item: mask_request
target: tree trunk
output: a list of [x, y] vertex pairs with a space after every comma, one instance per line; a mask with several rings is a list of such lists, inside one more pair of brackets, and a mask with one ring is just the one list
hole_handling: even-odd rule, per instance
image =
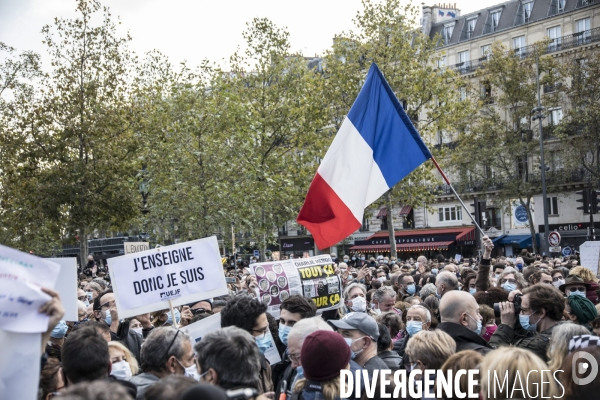
[[537, 242], [536, 239], [535, 226], [533, 222], [533, 219], [530, 208], [530, 200], [529, 198], [525, 204], [521, 199], [521, 204], [525, 207], [528, 215], [529, 223], [528, 225], [532, 239], [532, 245], [533, 253], [538, 254]]
[[267, 235], [265, 223], [265, 216], [264, 209], [261, 209], [262, 229], [261, 241], [260, 250], [260, 261], [266, 261]]
[[88, 249], [87, 234], [85, 226], [81, 226], [79, 230], [80, 250], [79, 258], [81, 269], [85, 268], [86, 263], [87, 264]]
[[385, 196], [387, 212], [387, 221], [389, 237], [390, 245], [390, 257], [397, 257], [397, 252], [395, 238], [395, 233], [393, 224], [392, 205], [391, 193], [391, 189], [386, 192]]

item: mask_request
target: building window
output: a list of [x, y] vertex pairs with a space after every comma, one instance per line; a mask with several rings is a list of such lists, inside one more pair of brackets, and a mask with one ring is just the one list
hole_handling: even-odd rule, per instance
[[496, 32], [498, 28], [500, 18], [501, 14], [501, 10], [497, 10], [490, 13], [490, 32]]
[[461, 73], [466, 73], [470, 72], [470, 61], [469, 50], [467, 50], [458, 53], [458, 57], [459, 69]]
[[485, 103], [488, 104], [492, 104], [493, 102], [492, 92], [491, 85], [488, 81], [483, 81], [481, 85], [481, 96]]
[[438, 209], [439, 217], [439, 222], [456, 221], [462, 221], [462, 209], [459, 207], [452, 206], [454, 207], [441, 207]]
[[454, 23], [447, 25], [444, 26], [443, 31], [443, 36], [444, 44], [449, 44], [452, 36], [454, 27]]
[[525, 36], [521, 36], [513, 38], [513, 47], [515, 54], [522, 58], [526, 55], [526, 54]]
[[482, 60], [487, 59], [491, 56], [492, 50], [491, 45], [483, 45], [485, 46], [481, 46], [481, 58]]
[[550, 110], [549, 115], [549, 125], [554, 126], [558, 125], [562, 119], [563, 115], [561, 107], [556, 109]]
[[363, 220], [362, 225], [360, 229], [360, 231], [369, 231], [369, 219], [365, 216], [363, 216]]
[[555, 26], [557, 27], [548, 28], [547, 30], [547, 34], [551, 41], [548, 46], [548, 50], [551, 51], [556, 51], [560, 50], [561, 46], [561, 26]]
[[558, 0], [558, 12], [560, 13], [564, 12], [565, 7], [566, 3], [566, 0]]
[[469, 19], [466, 24], [467, 29], [466, 32], [466, 38], [469, 39], [473, 37], [474, 35], [475, 28], [476, 26], [477, 18], [471, 18], [473, 19]]
[[574, 35], [577, 39], [579, 45], [584, 44], [589, 42], [591, 38], [590, 25], [590, 18], [587, 18], [576, 21], [576, 32]]
[[441, 56], [437, 61], [437, 67], [441, 69], [445, 67], [446, 65], [446, 56]]
[[467, 99], [467, 92], [466, 87], [460, 87], [459, 90], [459, 101], [463, 101]]
[[526, 23], [528, 23], [530, 21], [532, 8], [533, 6], [533, 2], [528, 2], [524, 4], [523, 3], [524, 21]]
[[383, 218], [382, 217], [380, 228], [380, 230], [388, 230], [388, 222], [387, 217]]
[[558, 198], [554, 196], [552, 197], [547, 197], [547, 206], [548, 214], [551, 215], [557, 215], [559, 214], [558, 207]]
[[493, 227], [498, 230], [502, 230], [502, 210], [499, 208], [487, 208], [486, 211], [486, 220], [487, 220], [485, 224], [486, 228], [490, 228]]

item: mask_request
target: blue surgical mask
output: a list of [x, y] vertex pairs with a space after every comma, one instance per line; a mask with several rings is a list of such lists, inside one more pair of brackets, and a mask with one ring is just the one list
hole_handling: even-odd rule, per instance
[[434, 269], [431, 269], [431, 273], [435, 275], [440, 271], [436, 268], [432, 268]]
[[439, 293], [438, 289], [436, 287], [436, 291], [435, 294], [438, 299], [441, 299], [442, 297]]
[[414, 294], [416, 289], [415, 284], [411, 284], [406, 287], [406, 290], [408, 294], [412, 295]]
[[106, 310], [105, 313], [105, 320], [104, 320], [106, 324], [110, 326], [112, 322], [112, 318], [110, 312], [110, 310]]
[[352, 257], [352, 261], [355, 261], [356, 259], [356, 257]]
[[582, 291], [569, 291], [570, 295], [575, 295], [586, 298], [586, 293]]
[[358, 354], [360, 354], [364, 349], [359, 350], [361, 351], [355, 352], [352, 349], [352, 344], [356, 341], [363, 339], [365, 337], [363, 337], [353, 340], [350, 338], [344, 338], [344, 339], [350, 348], [351, 352], [351, 359], [354, 360]]
[[406, 325], [406, 329], [409, 335], [409, 336], [413, 336], [415, 334], [421, 331], [422, 331], [422, 322], [416, 321], [408, 321]]
[[[168, 318], [167, 321], [166, 320], [165, 325], [173, 325], [173, 321], [172, 316], [170, 311], [166, 313]], [[181, 316], [179, 310], [175, 308], [174, 311], [175, 315], [175, 319], [178, 325], [179, 325]]]
[[278, 333], [279, 337], [283, 344], [287, 346], [288, 344], [288, 337], [289, 333], [292, 328], [288, 326], [284, 325], [280, 323]]
[[296, 368], [296, 374], [292, 382], [292, 383], [291, 387], [294, 388], [297, 381], [304, 378], [303, 369], [303, 368], [301, 365]]
[[363, 261], [365, 260], [365, 257], [361, 257], [360, 260]]
[[477, 327], [475, 331], [475, 332], [477, 335], [481, 335], [482, 327], [482, 322], [483, 321], [479, 320], [477, 322]]
[[60, 339], [64, 338], [68, 330], [68, 327], [65, 321], [60, 321], [53, 329], [51, 333], [51, 338]]
[[500, 286], [505, 289], [509, 293], [517, 289], [517, 288], [516, 284], [512, 284], [509, 282], [506, 282]]
[[523, 265], [522, 263], [517, 263], [516, 266], [520, 271], [522, 269]]
[[476, 288], [470, 288], [469, 291], [470, 294], [473, 295], [476, 293]]
[[537, 321], [535, 324], [531, 324], [530, 321], [530, 317], [536, 313], [534, 313], [530, 315], [519, 315], [519, 321], [522, 327], [526, 330], [532, 332], [536, 332], [537, 328]]
[[255, 337], [255, 340], [261, 354], [263, 354], [270, 349], [273, 345], [273, 340], [270, 333], [267, 333], [263, 338]]

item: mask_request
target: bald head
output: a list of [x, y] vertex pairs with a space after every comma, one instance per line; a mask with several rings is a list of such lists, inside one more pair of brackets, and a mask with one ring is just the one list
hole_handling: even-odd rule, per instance
[[443, 296], [440, 302], [440, 316], [442, 322], [450, 322], [460, 324], [464, 318], [463, 314], [467, 313], [473, 316], [477, 315], [478, 313], [479, 306], [474, 297], [467, 292], [454, 290], [447, 293]]

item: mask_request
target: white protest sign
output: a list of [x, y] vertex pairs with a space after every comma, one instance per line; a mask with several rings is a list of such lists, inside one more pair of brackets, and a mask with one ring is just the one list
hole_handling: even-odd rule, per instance
[[217, 313], [208, 317], [186, 326], [181, 328], [185, 332], [191, 337], [192, 345], [193, 346], [202, 339], [202, 337], [209, 333], [213, 332], [221, 328], [221, 314]]
[[0, 351], [0, 399], [36, 400], [38, 397], [38, 387], [40, 372], [40, 367], [41, 333], [30, 333], [26, 334], [20, 333], [8, 332], [0, 330], [0, 342], [2, 345], [2, 351]]
[[174, 306], [182, 305], [196, 301], [228, 294], [227, 288], [216, 237], [212, 237], [158, 248], [142, 252], [125, 255], [111, 259], [110, 275], [118, 311], [120, 318], [126, 318], [167, 308], [167, 301], [171, 300]]
[[[200, 341], [204, 336], [221, 328], [221, 315], [219, 313], [208, 317], [182, 328], [180, 328], [190, 336], [193, 346]], [[274, 341], [272, 340], [272, 336], [269, 331], [267, 334], [271, 339], [271, 346], [264, 354], [271, 365], [275, 364], [281, 361], [281, 359]]]
[[598, 274], [598, 265], [600, 258], [600, 241], [587, 241], [580, 245], [579, 249], [580, 253], [580, 262], [581, 266], [585, 267], [591, 270], [595, 276]]
[[148, 242], [125, 242], [123, 243], [124, 247], [124, 254], [130, 254], [148, 250], [150, 249], [149, 244]]
[[462, 257], [462, 255], [458, 254], [456, 254], [455, 256], [455, 260], [458, 264], [461, 261]]
[[59, 293], [61, 301], [65, 310], [65, 314], [62, 320], [69, 321], [78, 321], [77, 294], [77, 258], [48, 258], [47, 260], [54, 262], [60, 265], [60, 270], [55, 288], [55, 290]]
[[60, 269], [59, 264], [4, 246], [0, 246], [0, 330], [24, 333], [35, 333], [47, 331], [48, 317], [38, 312], [41, 306], [50, 300], [50, 296], [42, 291], [41, 287], [54, 289]]
[[332, 260], [329, 255], [321, 255], [308, 258], [296, 259], [258, 263], [250, 265], [251, 273], [256, 276], [258, 285], [257, 296], [264, 304], [268, 306], [267, 310], [275, 319], [279, 317], [281, 303], [291, 295], [300, 295], [312, 299], [316, 306], [318, 313], [325, 311], [339, 308], [343, 304], [342, 293], [342, 283], [339, 276], [335, 272]]

